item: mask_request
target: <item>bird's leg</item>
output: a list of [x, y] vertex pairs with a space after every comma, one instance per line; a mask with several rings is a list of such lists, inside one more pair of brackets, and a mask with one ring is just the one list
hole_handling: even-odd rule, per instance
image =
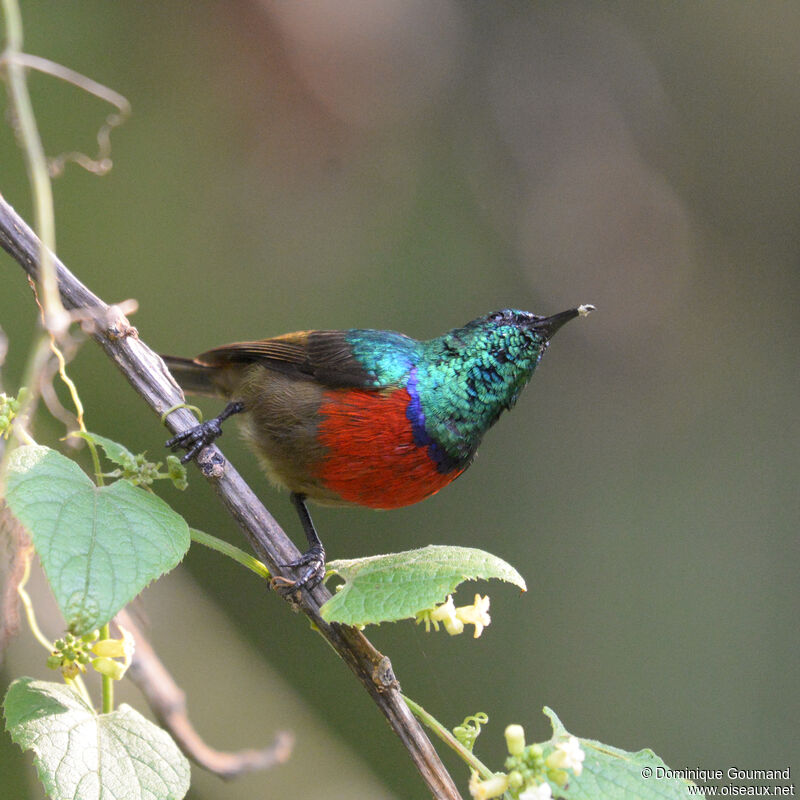
[[305, 588], [312, 589], [321, 582], [325, 574], [325, 552], [324, 547], [317, 533], [306, 505], [306, 495], [292, 492], [291, 499], [297, 511], [310, 548], [297, 560], [287, 564], [281, 565], [289, 568], [306, 567], [294, 584], [293, 589]]
[[221, 423], [229, 417], [244, 410], [244, 404], [240, 401], [234, 401], [229, 403], [219, 415], [203, 422], [177, 435], [166, 442], [165, 446], [173, 450], [183, 448], [188, 451], [181, 457], [181, 463], [186, 463], [191, 460], [205, 447], [213, 443], [222, 433]]

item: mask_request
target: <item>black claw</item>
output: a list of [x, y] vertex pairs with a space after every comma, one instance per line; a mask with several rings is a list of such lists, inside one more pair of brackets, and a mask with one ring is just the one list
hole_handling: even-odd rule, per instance
[[222, 428], [218, 419], [214, 418], [197, 425], [173, 437], [165, 443], [166, 447], [174, 451], [182, 448], [188, 451], [180, 458], [182, 464], [190, 461], [205, 447], [213, 443], [222, 433]]
[[235, 414], [244, 410], [244, 404], [238, 401], [229, 403], [220, 415], [203, 422], [173, 437], [166, 442], [165, 446], [173, 451], [182, 448], [188, 451], [179, 459], [184, 465], [196, 457], [203, 448], [211, 444], [222, 435], [222, 421]]
[[289, 564], [283, 565], [290, 568], [307, 567], [296, 580], [292, 587], [292, 591], [305, 588], [311, 590], [321, 583], [325, 575], [325, 551], [321, 541], [315, 529], [306, 505], [306, 496], [299, 493], [292, 493], [291, 498], [300, 518], [310, 548], [297, 560]]
[[320, 544], [311, 547], [295, 561], [279, 565], [287, 568], [296, 569], [303, 566], [307, 567], [294, 582], [291, 590], [304, 589], [312, 590], [321, 583], [325, 575], [326, 567], [324, 547]]

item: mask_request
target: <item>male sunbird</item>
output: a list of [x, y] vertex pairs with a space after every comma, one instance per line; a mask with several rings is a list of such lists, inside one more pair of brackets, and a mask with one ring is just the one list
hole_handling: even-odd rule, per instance
[[313, 587], [324, 577], [325, 551], [306, 507], [307, 499], [330, 505], [361, 505], [381, 510], [419, 503], [461, 475], [470, 465], [483, 436], [505, 409], [510, 409], [529, 380], [555, 332], [569, 320], [594, 310], [593, 305], [582, 305], [546, 318], [510, 308], [489, 314], [431, 340], [420, 341], [393, 331], [353, 329], [301, 331], [259, 341], [241, 342], [215, 348], [192, 359], [165, 356], [166, 363], [186, 393], [223, 397], [230, 401], [221, 414], [167, 441], [168, 448], [185, 448], [184, 463], [222, 434], [221, 421], [242, 412], [244, 433], [271, 480], [289, 490], [310, 547], [290, 568], [304, 567], [294, 587]]

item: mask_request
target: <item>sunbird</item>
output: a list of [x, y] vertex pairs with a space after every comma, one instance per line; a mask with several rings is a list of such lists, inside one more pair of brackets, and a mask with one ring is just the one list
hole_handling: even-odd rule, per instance
[[305, 503], [309, 500], [328, 505], [355, 505], [378, 509], [396, 508], [420, 502], [450, 483], [470, 466], [483, 436], [505, 410], [513, 407], [522, 389], [528, 384], [553, 335], [568, 321], [594, 311], [593, 305], [583, 305], [546, 317], [510, 308], [491, 313], [425, 342], [394, 331], [361, 329], [300, 331], [257, 341], [239, 342], [215, 348], [192, 359], [164, 356], [165, 362], [186, 393], [226, 398], [229, 402], [222, 413], [170, 439], [165, 446], [186, 451], [181, 460], [186, 463], [222, 434], [222, 421], [241, 413], [244, 434], [271, 481], [289, 490], [310, 548], [287, 567], [303, 569], [293, 586], [313, 588], [325, 575], [325, 551]]

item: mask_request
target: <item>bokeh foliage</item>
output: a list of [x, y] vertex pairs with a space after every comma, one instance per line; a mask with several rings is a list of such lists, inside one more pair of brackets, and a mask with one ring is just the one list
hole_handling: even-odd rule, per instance
[[[797, 659], [798, 408], [800, 155], [799, 6], [783, 3], [579, 3], [512, 4], [169, 2], [66, 4], [45, 0], [25, 4], [26, 47], [111, 85], [132, 100], [134, 117], [114, 135], [114, 171], [100, 180], [71, 167], [55, 186], [59, 255], [82, 279], [109, 302], [135, 296], [141, 307], [134, 321], [149, 344], [185, 356], [223, 342], [313, 327], [385, 327], [429, 337], [504, 305], [548, 314], [581, 302], [595, 303], [598, 313], [559, 334], [518, 407], [488, 435], [474, 466], [450, 489], [418, 506], [390, 513], [320, 509], [314, 515], [332, 558], [444, 543], [480, 547], [504, 557], [526, 577], [529, 593], [493, 588], [492, 626], [480, 639], [425, 636], [410, 624], [383, 626], [371, 636], [391, 657], [405, 692], [453, 723], [480, 708], [493, 720], [481, 741], [487, 763], [501, 758], [503, 725], [518, 720], [542, 739], [541, 705], [555, 706], [568, 727], [628, 749], [650, 746], [673, 766], [782, 768], [790, 763], [800, 709], [792, 668]], [[187, 567], [310, 704], [381, 773], [399, 798], [419, 796], [414, 772], [350, 677], [280, 603], [212, 555], [191, 551]], [[92, 429], [158, 454], [166, 434], [99, 351], [87, 344], [72, 365]], [[107, 111], [75, 90], [34, 74], [30, 83], [48, 152], [93, 147], [93, 129]], [[34, 314], [22, 272], [4, 255], [0, 323], [12, 342], [2, 380], [9, 389], [18, 381]], [[200, 480], [183, 496], [169, 495], [191, 523], [239, 542], [237, 533]], [[0, 191], [27, 217], [30, 205], [20, 155], [7, 128], [0, 136]], [[244, 447], [231, 435], [223, 446], [290, 531], [295, 524], [287, 499], [267, 486]], [[62, 435], [55, 424], [42, 420], [39, 439]], [[22, 757], [4, 749], [1, 772]], [[234, 797], [234, 784], [213, 796]]]

